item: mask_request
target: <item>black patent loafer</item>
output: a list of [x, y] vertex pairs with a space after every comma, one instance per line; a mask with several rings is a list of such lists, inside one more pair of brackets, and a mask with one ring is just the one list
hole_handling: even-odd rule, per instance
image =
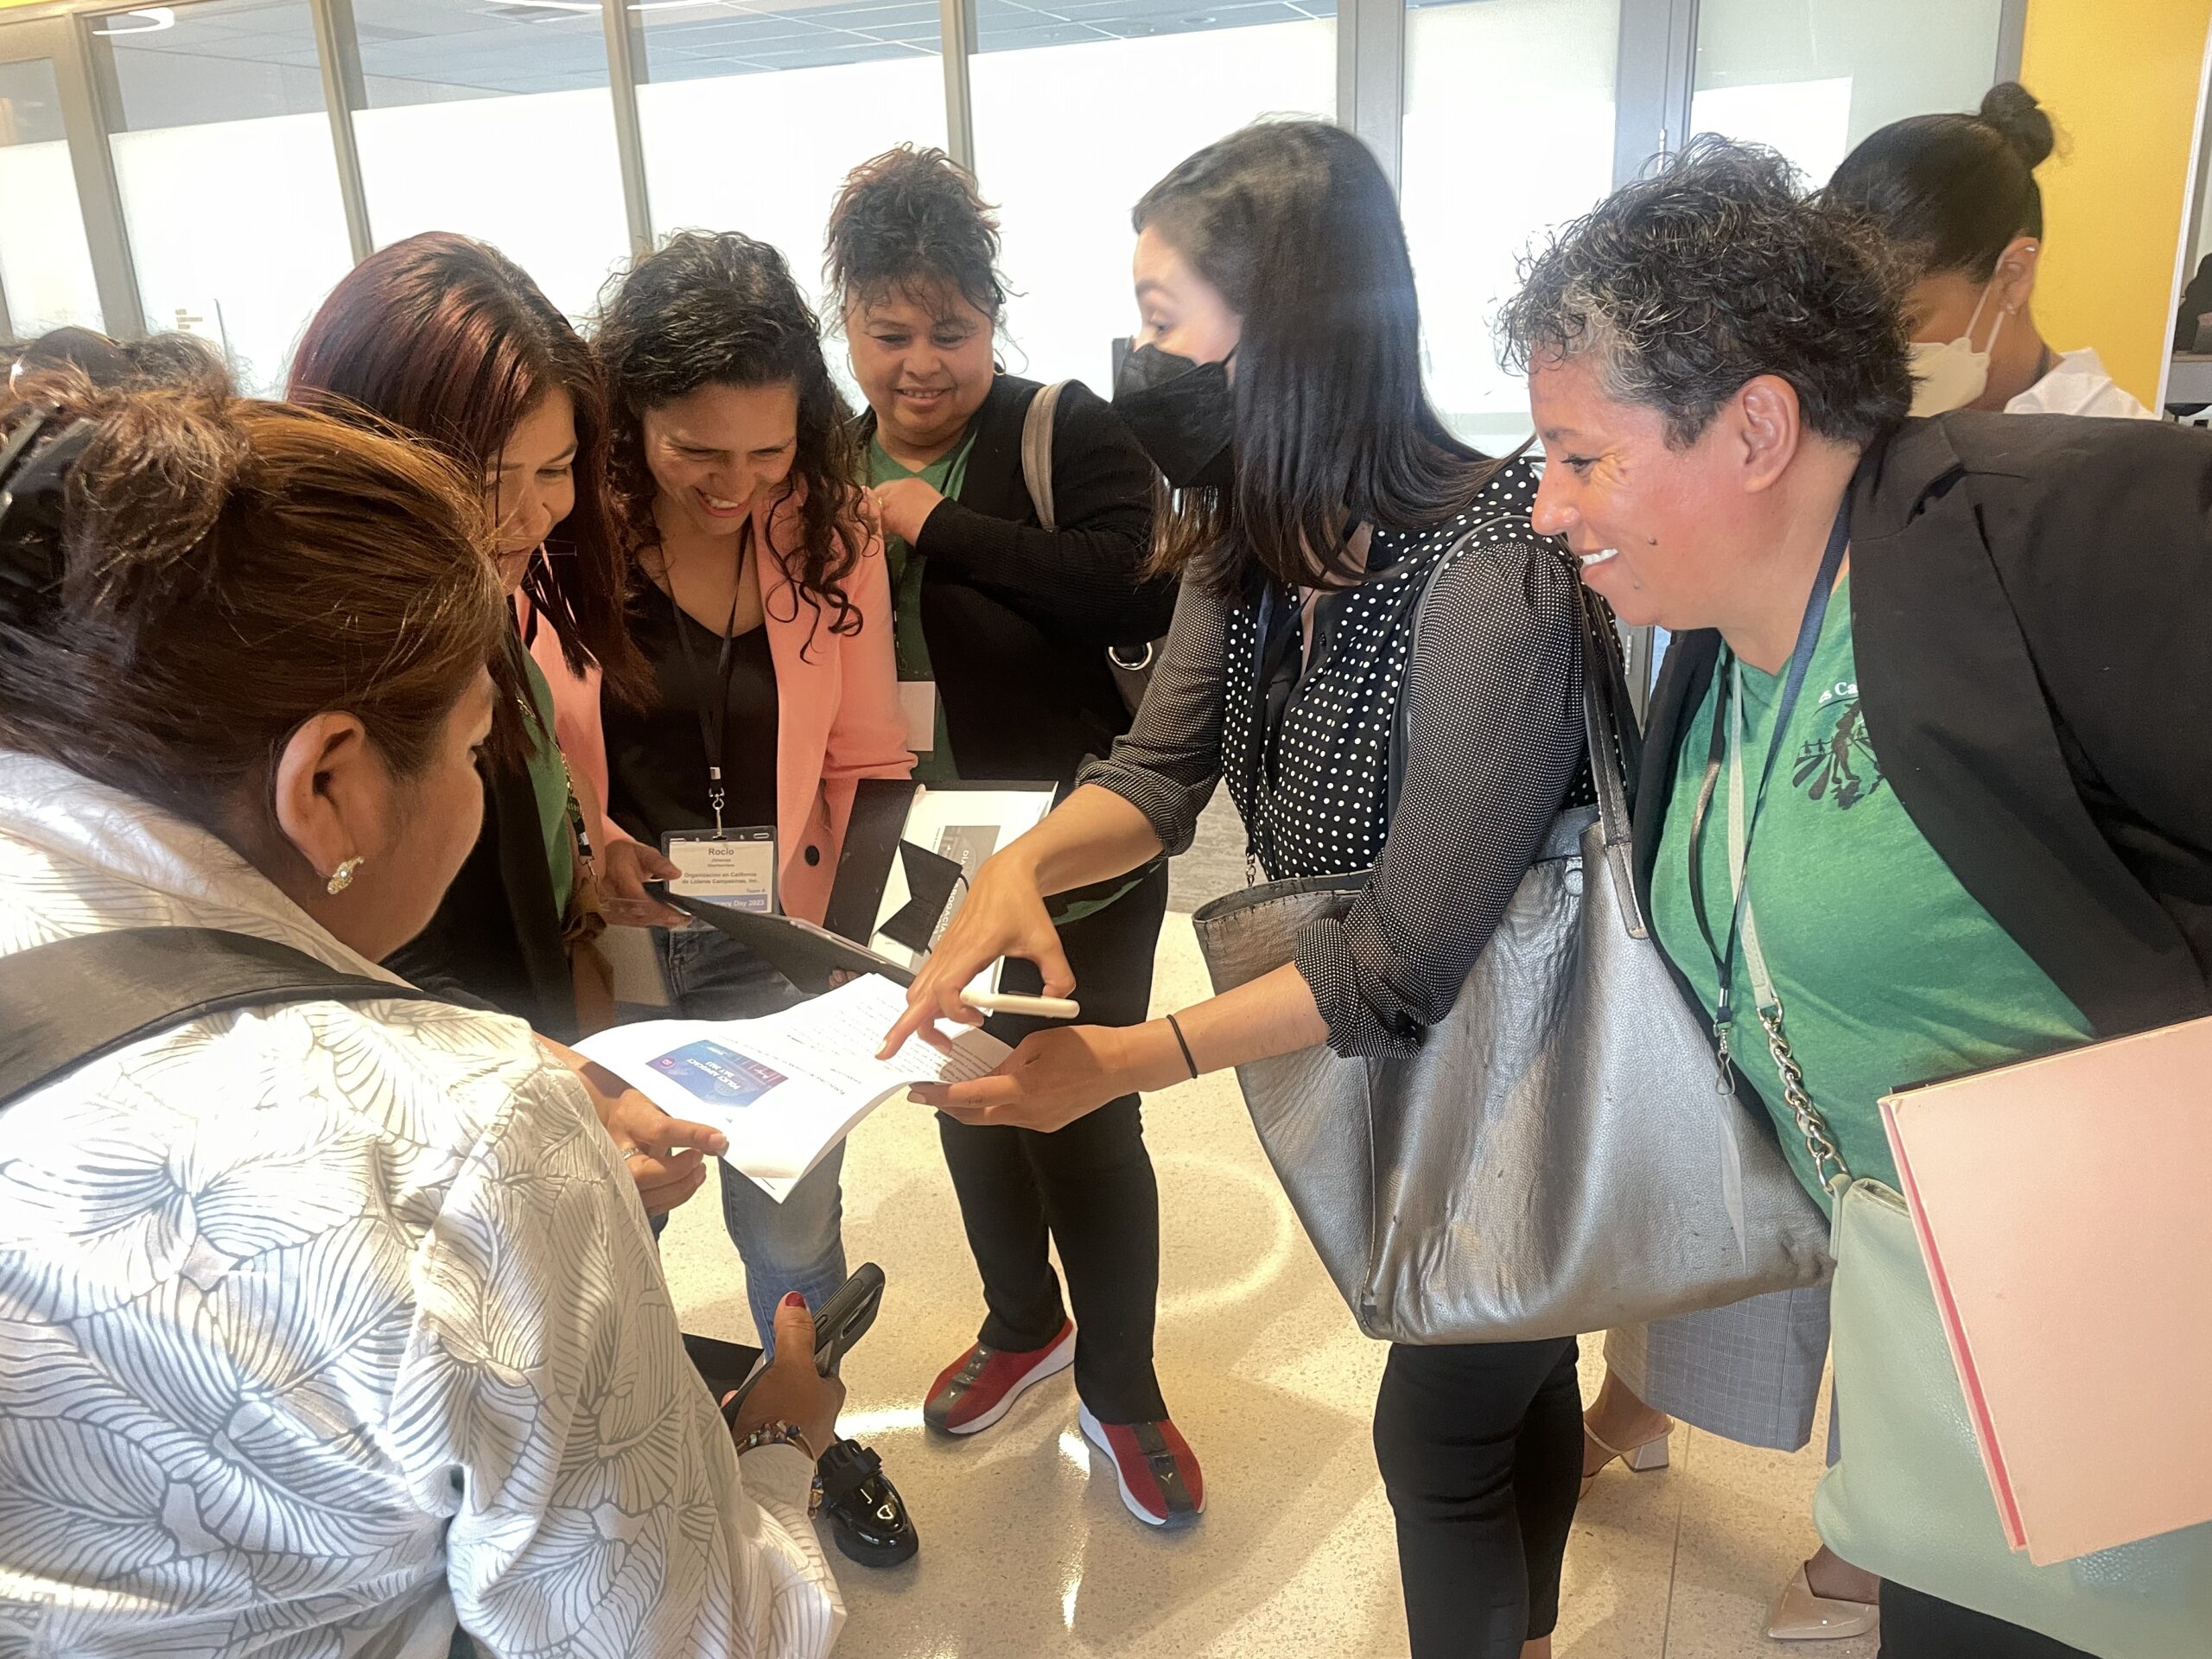
[[838, 1548], [846, 1557], [865, 1567], [880, 1567], [896, 1566], [913, 1557], [918, 1549], [918, 1535], [894, 1485], [882, 1473], [879, 1455], [848, 1438], [836, 1442], [819, 1458], [817, 1467], [823, 1491], [822, 1512], [831, 1520]]

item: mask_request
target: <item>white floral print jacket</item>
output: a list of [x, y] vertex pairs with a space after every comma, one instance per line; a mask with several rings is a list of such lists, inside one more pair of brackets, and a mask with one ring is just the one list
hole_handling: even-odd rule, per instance
[[[676, 1317], [634, 1188], [581, 1090], [516, 1020], [407, 999], [397, 980], [391, 1002], [305, 1003], [203, 1019], [85, 1067], [0, 1112], [0, 1656], [188, 1655], [445, 1659], [458, 1621], [482, 1656], [820, 1656], [843, 1618], [836, 1586], [805, 1515], [806, 1459], [794, 1448], [764, 1448], [739, 1465], [728, 1431], [682, 1349]], [[354, 974], [375, 974], [213, 836], [45, 761], [0, 753], [0, 955], [97, 929], [174, 924], [225, 928], [283, 941]]]

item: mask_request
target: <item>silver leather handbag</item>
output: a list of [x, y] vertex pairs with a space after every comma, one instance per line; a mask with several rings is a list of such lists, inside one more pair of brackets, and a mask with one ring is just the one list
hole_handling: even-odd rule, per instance
[[[1410, 1057], [1344, 1059], [1324, 1046], [1238, 1067], [1238, 1078], [1260, 1139], [1324, 1265], [1368, 1336], [1414, 1344], [1532, 1339], [1637, 1324], [1828, 1278], [1828, 1223], [1788, 1166], [1765, 1116], [1717, 1088], [1713, 1048], [1650, 937], [1636, 895], [1625, 778], [1641, 747], [1609, 616], [1582, 590], [1586, 730], [1598, 804], [1560, 814], [1453, 1007]], [[1301, 928], [1347, 910], [1368, 879], [1364, 873], [1271, 882], [1207, 904], [1192, 918], [1217, 994], [1290, 962]], [[1402, 691], [1393, 741], [1393, 790], [1407, 743]]]

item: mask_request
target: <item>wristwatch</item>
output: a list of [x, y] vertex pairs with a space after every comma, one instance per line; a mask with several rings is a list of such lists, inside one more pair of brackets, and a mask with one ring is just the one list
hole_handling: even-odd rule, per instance
[[802, 1429], [786, 1421], [772, 1420], [756, 1426], [735, 1443], [738, 1455], [768, 1446], [785, 1445], [799, 1449], [816, 1467], [810, 1486], [808, 1512], [810, 1520], [819, 1513], [824, 1494], [816, 1455]]

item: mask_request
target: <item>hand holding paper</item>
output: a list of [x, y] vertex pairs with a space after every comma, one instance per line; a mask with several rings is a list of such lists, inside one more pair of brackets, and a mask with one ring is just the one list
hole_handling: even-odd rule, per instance
[[881, 1101], [914, 1084], [958, 1081], [988, 1075], [1008, 1056], [1007, 1046], [978, 1031], [963, 1032], [944, 1050], [912, 1039], [887, 1058], [874, 1057], [882, 1031], [904, 1010], [906, 992], [880, 976], [868, 976], [781, 1014], [759, 1020], [731, 1021], [650, 1021], [608, 1029], [579, 1044], [579, 1052], [620, 1077], [671, 1115], [710, 1125], [728, 1137], [725, 1158], [778, 1201]]

